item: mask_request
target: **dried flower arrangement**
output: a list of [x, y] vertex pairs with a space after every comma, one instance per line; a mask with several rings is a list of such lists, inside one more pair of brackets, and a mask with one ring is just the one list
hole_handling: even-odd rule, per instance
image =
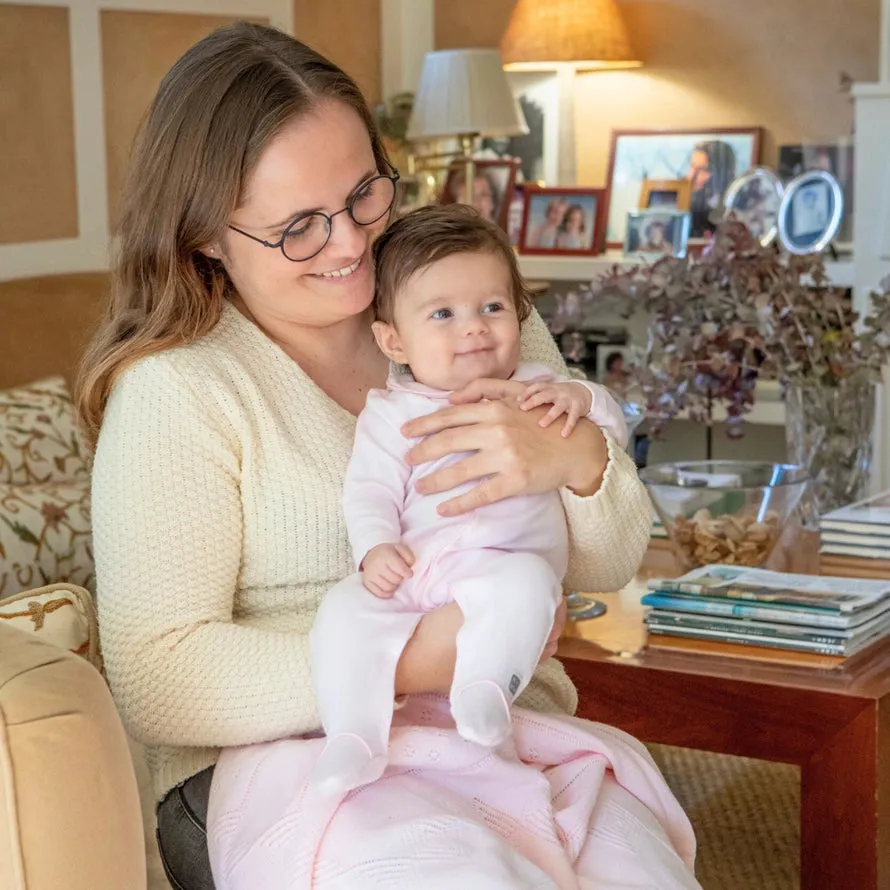
[[890, 360], [890, 288], [872, 295], [873, 311], [858, 328], [859, 319], [843, 289], [831, 287], [821, 256], [784, 256], [775, 248], [764, 248], [741, 223], [730, 219], [720, 223], [711, 242], [698, 258], [665, 258], [650, 266], [615, 268], [592, 285], [592, 298], [619, 297], [626, 317], [639, 310], [651, 315], [644, 359], [635, 373], [647, 405], [652, 431], [657, 434], [669, 420], [685, 409], [691, 419], [711, 425], [714, 405], [722, 403], [726, 410], [729, 436], [741, 436], [743, 419], [753, 406], [757, 378], [774, 379], [791, 386], [834, 386], [851, 379], [880, 380], [881, 366]]

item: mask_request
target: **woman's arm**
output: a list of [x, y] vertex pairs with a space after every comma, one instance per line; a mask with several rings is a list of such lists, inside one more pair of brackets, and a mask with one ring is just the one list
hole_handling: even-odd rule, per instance
[[[645, 488], [639, 479], [635, 464], [628, 454], [611, 439], [606, 436], [607, 454], [593, 496], [586, 496], [590, 490], [565, 487], [561, 492], [570, 534], [570, 559], [564, 583], [568, 589], [593, 592], [606, 592], [622, 588], [631, 580], [639, 567], [649, 543], [652, 524], [652, 506]], [[522, 327], [521, 360], [547, 363], [560, 377], [567, 374], [567, 366], [551, 334], [537, 311], [533, 311]], [[591, 450], [590, 472], [594, 475], [601, 459], [598, 450]], [[582, 431], [580, 423], [573, 436]]]
[[101, 638], [108, 677], [122, 718], [134, 736], [147, 744], [182, 746], [231, 746], [258, 742], [310, 730], [320, 725], [311, 680], [307, 635], [303, 632], [267, 630], [233, 623], [234, 598], [242, 557], [242, 514], [239, 445], [164, 354], [143, 361], [128, 371], [115, 387], [102, 428], [93, 471], [92, 508]]

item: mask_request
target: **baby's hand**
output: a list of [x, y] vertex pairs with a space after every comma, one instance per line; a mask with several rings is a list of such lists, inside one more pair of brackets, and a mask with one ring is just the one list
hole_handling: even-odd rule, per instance
[[540, 427], [547, 427], [563, 414], [568, 415], [561, 435], [566, 438], [575, 427], [578, 420], [590, 413], [592, 402], [592, 394], [586, 386], [569, 381], [560, 383], [533, 383], [528, 386], [520, 402], [521, 409], [527, 411], [544, 404], [551, 404], [552, 408], [540, 421]]
[[387, 543], [375, 546], [367, 553], [362, 562], [362, 576], [365, 587], [376, 596], [390, 599], [402, 582], [413, 575], [411, 568], [415, 560], [410, 548], [400, 543]]

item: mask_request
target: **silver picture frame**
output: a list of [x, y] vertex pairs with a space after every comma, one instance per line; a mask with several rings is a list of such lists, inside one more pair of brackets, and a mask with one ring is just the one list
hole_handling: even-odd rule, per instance
[[628, 212], [623, 249], [625, 257], [636, 257], [646, 262], [654, 262], [664, 257], [685, 258], [690, 238], [691, 212], [667, 208], [651, 208]]
[[764, 166], [756, 166], [738, 177], [731, 183], [724, 197], [724, 217], [732, 215], [746, 226], [753, 236], [765, 247], [770, 246], [779, 235], [779, 213], [785, 191], [785, 186], [775, 170]]
[[820, 253], [830, 245], [840, 229], [844, 207], [844, 195], [840, 184], [835, 176], [825, 170], [809, 170], [797, 176], [786, 185], [778, 217], [780, 243], [789, 253], [797, 255]]

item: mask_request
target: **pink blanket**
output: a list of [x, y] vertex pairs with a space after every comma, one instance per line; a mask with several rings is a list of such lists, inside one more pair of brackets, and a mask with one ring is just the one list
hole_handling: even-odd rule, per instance
[[208, 816], [209, 843], [216, 890], [420, 890], [478, 890], [632, 888], [676, 890], [700, 887], [692, 875], [695, 842], [691, 826], [644, 747], [626, 734], [604, 725], [514, 709], [514, 737], [494, 752], [462, 739], [455, 732], [445, 698], [419, 695], [394, 714], [389, 766], [381, 779], [340, 798], [322, 798], [307, 789], [307, 779], [323, 745], [323, 739], [290, 739], [224, 751], [215, 770]]

